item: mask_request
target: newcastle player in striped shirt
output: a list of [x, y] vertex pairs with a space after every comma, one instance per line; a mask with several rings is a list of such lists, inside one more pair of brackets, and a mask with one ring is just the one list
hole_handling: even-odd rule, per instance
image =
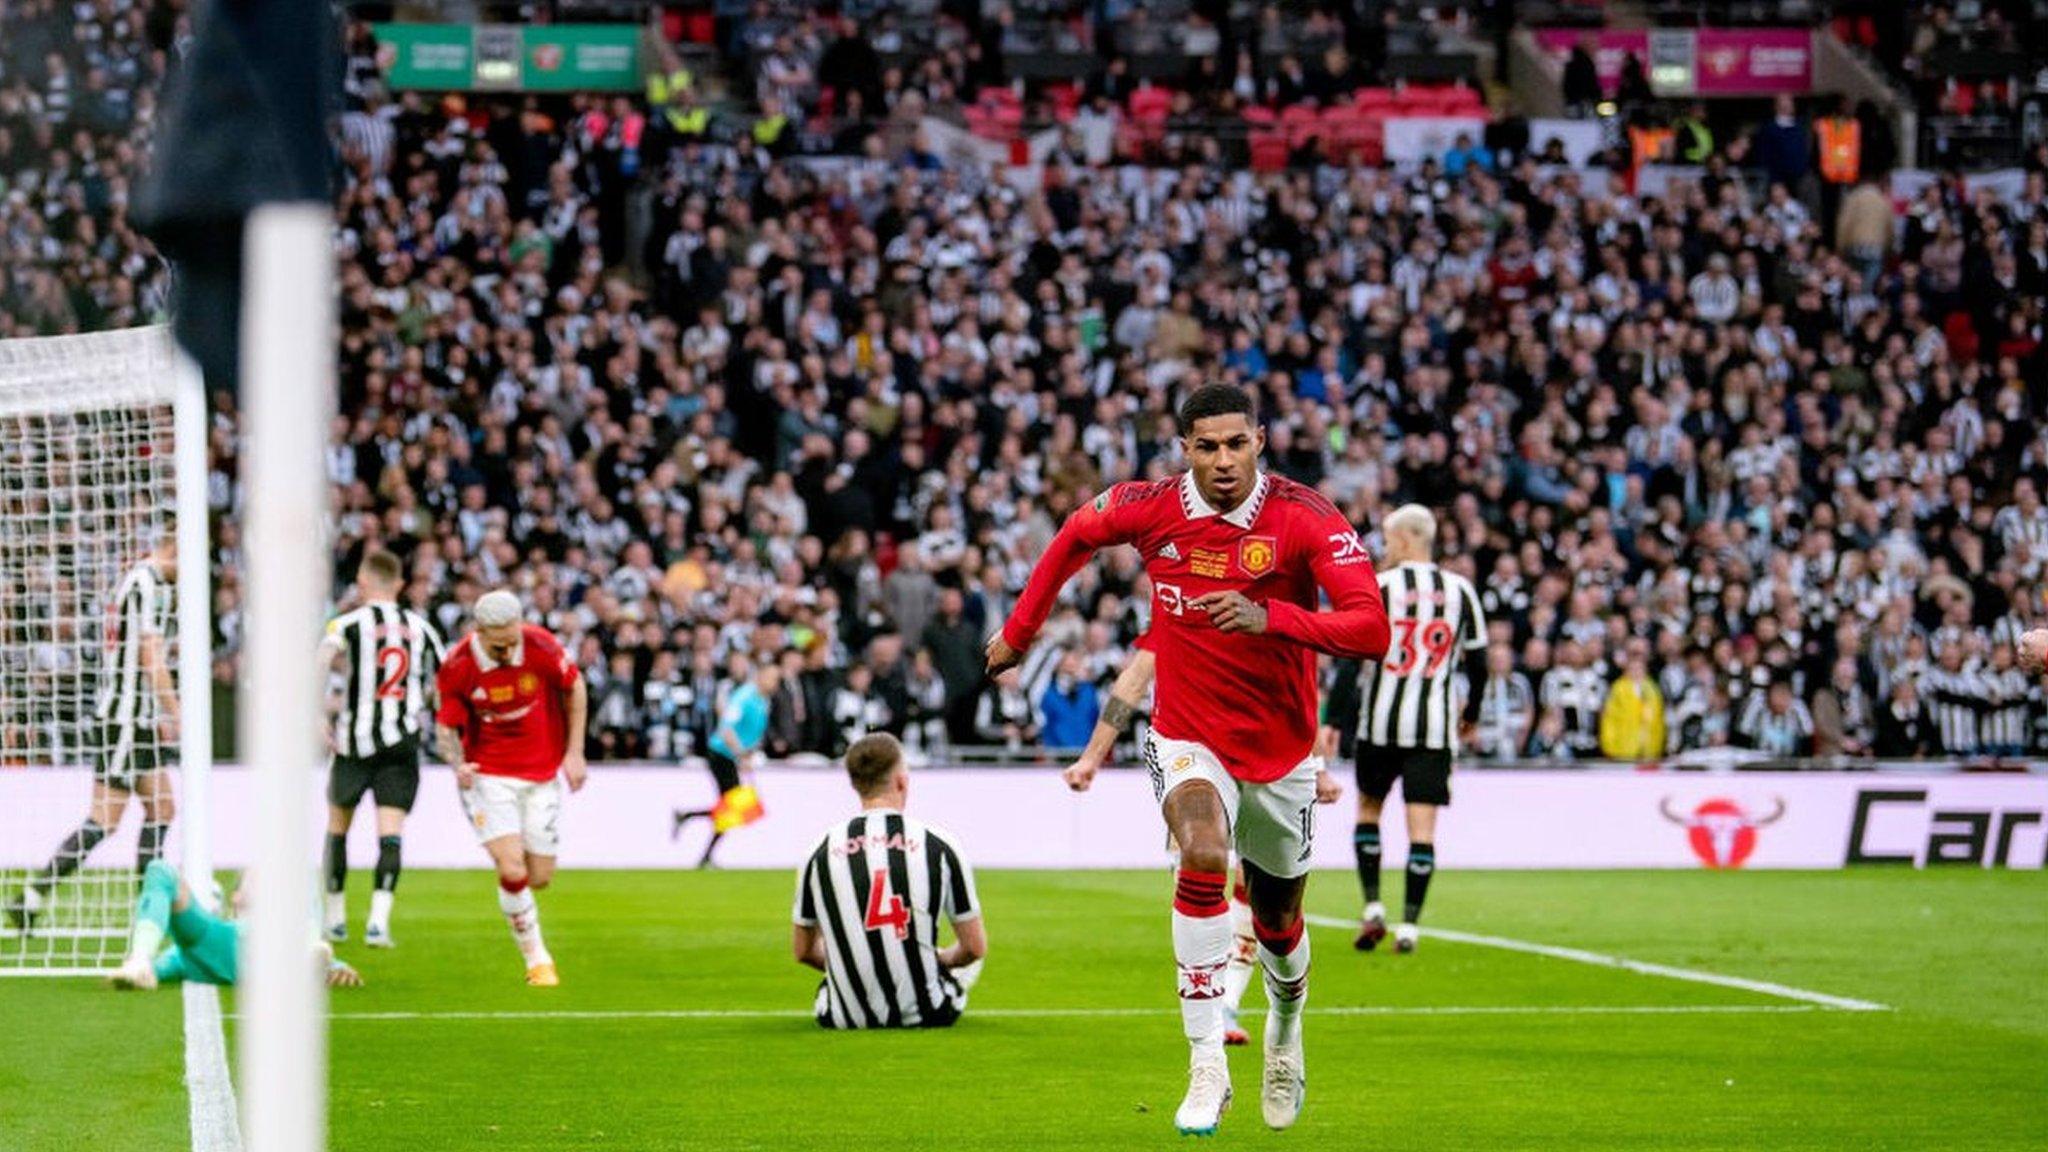
[[[1395, 931], [1397, 953], [1416, 949], [1419, 917], [1435, 867], [1434, 843], [1437, 809], [1450, 803], [1449, 779], [1461, 732], [1469, 734], [1479, 717], [1487, 678], [1485, 621], [1477, 593], [1467, 580], [1432, 563], [1437, 518], [1426, 507], [1410, 504], [1395, 510], [1384, 522], [1386, 568], [1377, 577], [1394, 638], [1383, 662], [1365, 664], [1358, 674], [1355, 756], [1359, 796], [1353, 848], [1366, 906], [1354, 947], [1370, 951], [1386, 936], [1386, 912], [1380, 898], [1381, 847], [1380, 822], [1385, 800], [1396, 780], [1401, 781], [1410, 843], [1403, 919]], [[1454, 677], [1461, 673], [1466, 684], [1462, 706], [1455, 699]], [[1341, 728], [1349, 710], [1333, 708], [1332, 721]]]
[[[988, 947], [972, 871], [949, 836], [903, 813], [910, 780], [901, 745], [890, 735], [877, 733], [857, 739], [844, 757], [849, 778], [861, 801], [860, 813], [826, 830], [799, 871], [793, 913], [793, 950], [796, 961], [824, 973], [815, 1000], [816, 1019], [822, 1027], [849, 1028], [949, 1027], [960, 1017]], [[956, 942], [940, 945], [940, 920], [950, 925]]]
[[367, 791], [376, 798], [379, 845], [365, 943], [372, 947], [391, 947], [390, 917], [401, 866], [403, 825], [418, 792], [421, 750], [435, 707], [435, 677], [444, 654], [443, 642], [426, 618], [397, 604], [405, 581], [401, 561], [389, 551], [371, 549], [360, 562], [355, 584], [361, 606], [330, 621], [319, 649], [322, 670], [331, 674], [338, 659], [347, 684], [329, 738], [334, 755], [330, 772], [325, 933], [335, 943], [347, 939], [345, 897], [347, 869], [346, 840], [355, 810]]
[[77, 871], [94, 848], [119, 825], [131, 796], [140, 798], [144, 813], [137, 858], [140, 873], [161, 855], [176, 808], [168, 768], [174, 762], [179, 734], [179, 702], [165, 638], [173, 620], [176, 571], [176, 538], [167, 532], [147, 555], [125, 573], [108, 604], [109, 622], [98, 671], [99, 687], [92, 724], [98, 729], [94, 784], [88, 813], [7, 909], [7, 917], [16, 927], [29, 925], [59, 882]]

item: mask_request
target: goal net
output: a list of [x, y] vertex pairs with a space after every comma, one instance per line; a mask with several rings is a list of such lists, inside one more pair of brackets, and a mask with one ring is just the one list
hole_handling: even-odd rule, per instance
[[123, 956], [141, 860], [170, 851], [177, 768], [176, 465], [173, 405], [177, 355], [167, 331], [148, 328], [79, 336], [0, 341], [0, 974], [83, 974], [117, 967]]

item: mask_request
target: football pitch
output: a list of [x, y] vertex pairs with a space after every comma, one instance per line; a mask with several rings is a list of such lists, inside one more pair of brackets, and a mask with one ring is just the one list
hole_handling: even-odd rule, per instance
[[[1308, 1106], [1294, 1131], [1272, 1134], [1258, 1120], [1258, 1044], [1231, 1055], [1237, 1097], [1215, 1142], [1219, 1146], [1434, 1149], [2043, 1149], [2048, 1136], [2048, 875], [1967, 870], [1812, 873], [1445, 873], [1434, 887], [1427, 924], [1445, 930], [1411, 956], [1351, 951], [1356, 882], [1346, 873], [1318, 873], [1310, 887], [1314, 965], [1307, 1032]], [[354, 1151], [620, 1149], [1127, 1149], [1178, 1145], [1171, 1118], [1186, 1081], [1167, 930], [1170, 877], [1159, 873], [981, 873], [992, 953], [965, 1020], [953, 1030], [911, 1034], [825, 1033], [807, 1018], [815, 976], [789, 959], [790, 877], [766, 873], [565, 873], [543, 898], [544, 925], [565, 981], [559, 990], [527, 989], [485, 873], [410, 873], [401, 888], [395, 953], [342, 946], [370, 983], [331, 997], [330, 1147]], [[8, 1152], [161, 1152], [190, 1145], [182, 1003], [178, 993], [114, 994], [84, 980], [0, 980], [0, 1148]], [[368, 876], [356, 877], [350, 898], [366, 903]]]

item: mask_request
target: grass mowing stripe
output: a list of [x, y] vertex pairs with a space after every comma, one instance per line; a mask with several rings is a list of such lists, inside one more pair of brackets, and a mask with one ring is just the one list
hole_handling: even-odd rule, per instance
[[[1384, 1016], [1684, 1015], [1695, 1014], [1784, 1014], [1820, 1011], [1808, 1005], [1519, 1005], [1453, 1006], [1311, 1006], [1308, 1015], [1337, 1017]], [[452, 1020], [513, 1021], [560, 1020], [643, 1020], [812, 1019], [811, 1012], [800, 1010], [517, 1010], [513, 1011], [451, 1011], [334, 1013], [328, 1019], [336, 1021], [377, 1022]], [[968, 1015], [978, 1018], [1010, 1018], [1179, 1017], [1178, 1008], [1120, 1008], [970, 1009]], [[1264, 1015], [1263, 1009], [1244, 1009], [1243, 1017]]]
[[183, 986], [185, 1053], [185, 1077], [189, 1101], [189, 1123], [192, 1152], [242, 1152], [238, 1111], [228, 1067], [221, 1009], [217, 987], [189, 982]]
[[[1423, 928], [1421, 934], [1447, 941], [1561, 959], [1595, 966], [1616, 968], [1646, 975], [1736, 989], [1811, 1004], [1840, 1011], [1879, 1012], [1892, 1010], [1887, 1005], [1774, 983], [1694, 969], [1657, 964], [1585, 950], [1439, 928]], [[1310, 924], [1322, 927], [1349, 929], [1357, 927], [1353, 921], [1313, 914], [1303, 917]]]

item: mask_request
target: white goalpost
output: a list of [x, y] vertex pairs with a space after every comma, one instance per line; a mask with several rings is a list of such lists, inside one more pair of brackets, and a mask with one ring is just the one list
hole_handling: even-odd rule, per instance
[[207, 783], [211, 765], [209, 577], [203, 387], [165, 329], [143, 328], [80, 336], [0, 341], [0, 975], [96, 975], [123, 959], [141, 855], [156, 852], [180, 859], [197, 892], [211, 891]]

